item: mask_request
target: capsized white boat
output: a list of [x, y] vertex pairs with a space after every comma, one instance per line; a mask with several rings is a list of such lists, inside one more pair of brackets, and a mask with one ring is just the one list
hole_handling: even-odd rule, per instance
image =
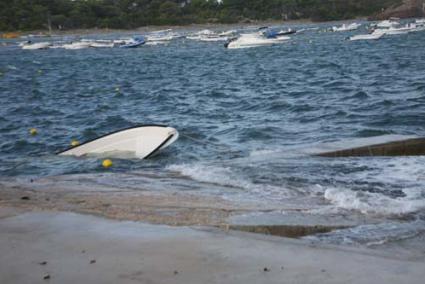
[[228, 42], [225, 45], [226, 48], [231, 49], [247, 48], [263, 46], [271, 45], [281, 43], [290, 40], [290, 37], [286, 36], [284, 36], [273, 38], [266, 38], [261, 34], [257, 33], [254, 33], [250, 34], [241, 34], [240, 37], [232, 39]]
[[79, 157], [89, 155], [113, 156], [120, 157], [126, 157], [130, 155], [142, 159], [151, 157], [159, 151], [167, 147], [171, 144], [176, 141], [179, 135], [177, 130], [171, 127], [159, 125], [142, 125], [121, 130], [108, 134], [58, 153], [58, 155], [70, 155]]
[[25, 43], [21, 45], [22, 47], [22, 49], [29, 50], [47, 49], [52, 44], [48, 42], [38, 42], [36, 43]]

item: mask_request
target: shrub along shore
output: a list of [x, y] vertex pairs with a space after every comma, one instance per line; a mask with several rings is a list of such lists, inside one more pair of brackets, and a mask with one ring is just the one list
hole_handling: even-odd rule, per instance
[[328, 21], [349, 19], [373, 15], [388, 7], [400, 5], [402, 0], [251, 0], [110, 0], [14, 0], [0, 2], [0, 31], [22, 31], [46, 29], [62, 30], [96, 28], [103, 29], [131, 29], [146, 26], [182, 25], [216, 23], [228, 24], [235, 23], [252, 23], [257, 21], [290, 20], [308, 19], [314, 21]]

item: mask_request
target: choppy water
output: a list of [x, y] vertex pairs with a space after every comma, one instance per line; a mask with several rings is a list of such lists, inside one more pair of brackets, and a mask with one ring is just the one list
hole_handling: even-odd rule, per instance
[[[124, 187], [190, 190], [219, 195], [229, 199], [291, 204], [313, 214], [334, 214], [352, 212], [390, 219], [389, 227], [394, 226], [394, 218], [413, 217], [410, 224], [401, 223], [400, 238], [412, 235], [406, 228], [423, 231], [425, 226], [420, 217], [425, 208], [425, 157], [392, 157], [327, 159], [306, 155], [305, 150], [327, 142], [344, 141], [381, 135], [404, 135], [425, 136], [425, 32], [390, 37], [374, 42], [351, 42], [343, 40], [350, 34], [309, 31], [292, 37], [290, 42], [274, 46], [237, 50], [226, 50], [221, 43], [209, 43], [180, 39], [167, 45], [147, 46], [136, 49], [94, 49], [72, 50], [55, 49], [34, 51], [22, 50], [15, 45], [0, 47], [0, 176], [34, 177], [64, 174], [105, 172], [98, 159], [76, 159], [68, 157], [56, 157], [54, 153], [67, 147], [72, 139], [83, 141], [122, 128], [138, 124], [166, 124], [177, 128], [182, 133], [204, 142], [200, 143], [183, 136], [166, 151], [150, 160], [114, 160], [114, 167], [108, 171], [116, 173], [138, 173], [130, 177], [117, 174], [99, 180]], [[371, 239], [377, 243], [375, 231], [388, 235], [386, 230], [374, 226]], [[30, 137], [28, 130], [35, 126], [40, 133]], [[340, 236], [329, 236], [338, 242]]]

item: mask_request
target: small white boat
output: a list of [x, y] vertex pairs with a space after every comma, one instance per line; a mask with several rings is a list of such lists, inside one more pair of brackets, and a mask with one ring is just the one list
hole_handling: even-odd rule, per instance
[[90, 43], [90, 47], [95, 48], [110, 48], [114, 47], [114, 43], [110, 42], [109, 43], [107, 42], [99, 42], [95, 41], [95, 42]]
[[127, 41], [123, 44], [118, 47], [123, 48], [136, 48], [140, 46], [141, 46], [147, 42], [143, 36], [137, 36], [128, 41]]
[[151, 32], [150, 34], [146, 35], [146, 42], [151, 42], [170, 41], [177, 38], [181, 37], [181, 35], [172, 31], [172, 29], [165, 29], [167, 30], [162, 30]]
[[365, 40], [377, 40], [381, 38], [386, 34], [379, 31], [376, 31], [370, 34], [358, 35], [353, 36], [349, 38], [350, 41]]
[[376, 30], [386, 34], [387, 35], [397, 35], [406, 34], [415, 30], [416, 28], [416, 26], [410, 25], [406, 25], [406, 26], [398, 28], [393, 27], [386, 29], [385, 29]]
[[165, 41], [162, 40], [158, 41], [148, 41], [144, 44], [147, 45], [153, 46], [160, 45], [168, 45], [169, 43], [169, 41]]
[[279, 37], [275, 38], [266, 38], [261, 34], [257, 33], [254, 33], [250, 34], [241, 34], [241, 36], [237, 38], [231, 40], [225, 44], [225, 47], [229, 49], [251, 48], [253, 47], [266, 46], [281, 43], [290, 40], [290, 37], [284, 36]]
[[361, 25], [361, 24], [356, 23], [352, 23], [348, 25], [344, 24], [340, 27], [335, 27], [337, 26], [332, 27], [332, 31], [336, 32], [349, 31], [357, 30]]
[[142, 159], [148, 158], [154, 155], [160, 150], [164, 149], [175, 141], [176, 141], [179, 135], [176, 129], [170, 127], [158, 125], [142, 125], [125, 129], [102, 136], [98, 138], [60, 152], [58, 155], [62, 155], [75, 156], [79, 157], [89, 155], [96, 155], [114, 157], [136, 157]]
[[89, 42], [84, 42], [78, 41], [80, 42], [75, 42], [68, 44], [66, 44], [62, 45], [62, 48], [70, 50], [77, 50], [82, 49], [89, 48], [91, 43]]
[[376, 24], [376, 27], [380, 29], [390, 28], [395, 27], [399, 25], [400, 25], [399, 22], [391, 20], [385, 20], [383, 21], [382, 21]]
[[416, 19], [415, 22], [417, 25], [425, 25], [425, 18], [421, 19]]
[[81, 42], [88, 43], [89, 45], [89, 47], [98, 48], [110, 48], [114, 47], [114, 43], [110, 40], [94, 39], [82, 39]]
[[224, 36], [220, 36], [216, 35], [218, 36], [200, 36], [198, 40], [200, 41], [211, 42], [224, 41], [228, 41], [229, 39], [228, 37]]
[[25, 43], [21, 45], [22, 47], [22, 49], [29, 50], [33, 50], [46, 49], [50, 47], [51, 45], [51, 43], [47, 42], [40, 42], [36, 43]]
[[203, 29], [205, 30], [202, 30], [192, 34], [186, 36], [187, 39], [196, 40], [200, 40], [202, 38], [218, 36], [215, 32], [207, 29]]
[[226, 37], [231, 36], [236, 34], [238, 32], [235, 30], [227, 30], [229, 31], [224, 31], [218, 34], [218, 35], [222, 37]]

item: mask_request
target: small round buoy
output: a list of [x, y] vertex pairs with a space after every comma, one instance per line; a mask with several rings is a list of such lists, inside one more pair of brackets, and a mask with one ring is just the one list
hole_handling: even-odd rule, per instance
[[38, 71], [39, 75], [40, 74], [43, 72], [40, 68]]
[[37, 133], [38, 133], [36, 128], [31, 128], [29, 131], [29, 133], [33, 136], [37, 135]]
[[105, 159], [104, 161], [103, 159], [102, 165], [104, 168], [108, 168], [112, 166], [113, 164], [111, 160], [109, 159]]
[[80, 145], [80, 142], [77, 140], [72, 140], [71, 142], [71, 146], [74, 147]]
[[118, 94], [120, 92], [120, 88], [118, 87], [116, 87], [115, 90]]

